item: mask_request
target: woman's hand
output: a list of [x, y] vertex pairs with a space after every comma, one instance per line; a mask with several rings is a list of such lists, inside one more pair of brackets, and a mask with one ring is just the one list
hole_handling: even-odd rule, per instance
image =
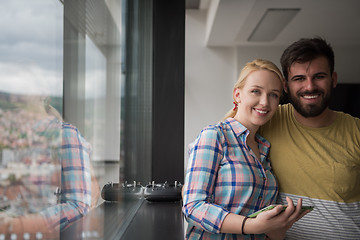
[[283, 239], [285, 238], [286, 231], [291, 228], [294, 223], [311, 211], [309, 210], [303, 211], [302, 208], [302, 198], [298, 199], [296, 207], [294, 205], [292, 200], [288, 197], [286, 199], [288, 204], [287, 208], [281, 213], [277, 215], [273, 216], [272, 220], [271, 220], [273, 223], [273, 227], [269, 231], [265, 231], [266, 235], [272, 240]]
[[249, 218], [244, 227], [244, 234], [258, 234], [265, 233], [271, 240], [284, 239], [286, 231], [297, 221], [309, 212], [309, 210], [304, 211], [301, 209], [302, 205], [302, 199], [298, 199], [297, 206], [295, 207], [292, 200], [287, 197], [287, 201], [288, 205], [284, 211], [283, 205], [279, 205], [272, 209], [261, 213], [255, 218], [250, 219]]
[[255, 218], [248, 218], [245, 223], [243, 233], [241, 227], [244, 220], [244, 216], [240, 216], [236, 214], [231, 213], [226, 216], [222, 224], [220, 232], [224, 233], [245, 234], [261, 234], [265, 233], [271, 240], [283, 239], [287, 230], [298, 220], [308, 213], [311, 210], [302, 211], [302, 199], [299, 199], [296, 207], [294, 206], [293, 201], [289, 198], [287, 198], [288, 205], [284, 211], [284, 205], [278, 205], [274, 208], [270, 210], [262, 212]]

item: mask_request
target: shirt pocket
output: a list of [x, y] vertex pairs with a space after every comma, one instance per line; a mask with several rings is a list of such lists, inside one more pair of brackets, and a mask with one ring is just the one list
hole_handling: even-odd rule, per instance
[[340, 197], [342, 199], [346, 202], [360, 201], [360, 166], [353, 164], [348, 165], [335, 162], [333, 163], [334, 171], [334, 190]]

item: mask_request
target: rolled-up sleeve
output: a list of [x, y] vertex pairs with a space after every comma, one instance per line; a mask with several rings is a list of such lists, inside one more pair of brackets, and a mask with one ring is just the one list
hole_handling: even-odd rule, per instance
[[47, 209], [42, 213], [46, 218], [49, 226], [58, 229], [59, 226], [61, 231], [63, 229], [69, 224], [75, 221], [84, 215], [89, 211], [91, 203], [91, 184], [90, 157], [91, 147], [89, 143], [88, 144], [75, 127], [69, 124], [64, 124], [62, 134], [62, 144], [60, 150], [61, 172], [61, 198], [60, 203]]
[[185, 181], [184, 188], [184, 199], [183, 212], [189, 224], [191, 224], [206, 231], [213, 233], [220, 233], [220, 229], [223, 221], [229, 212], [229, 211], [218, 205], [213, 202], [213, 192], [218, 170], [224, 155], [221, 143], [221, 135], [216, 127], [209, 126], [202, 131], [195, 141], [190, 147], [189, 158]]

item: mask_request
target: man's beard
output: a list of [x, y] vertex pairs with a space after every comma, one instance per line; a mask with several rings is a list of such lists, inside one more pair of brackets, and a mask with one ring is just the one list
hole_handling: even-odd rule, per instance
[[[331, 96], [333, 91], [333, 89], [331, 86], [329, 90], [328, 88], [327, 94], [324, 94], [324, 92], [319, 90], [309, 91], [303, 92], [299, 94], [293, 95], [288, 89], [288, 99], [291, 104], [292, 104], [296, 111], [304, 117], [306, 118], [311, 117], [315, 117], [321, 114], [329, 105], [331, 100]], [[301, 98], [301, 96], [299, 95], [304, 95], [304, 94], [308, 95], [315, 94], [322, 94], [323, 98], [320, 103], [316, 104], [308, 104], [304, 105], [300, 102], [299, 98]]]

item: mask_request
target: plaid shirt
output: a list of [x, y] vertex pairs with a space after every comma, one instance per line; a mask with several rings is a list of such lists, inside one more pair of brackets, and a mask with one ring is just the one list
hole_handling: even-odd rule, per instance
[[191, 146], [189, 159], [184, 187], [184, 202], [183, 211], [187, 220], [189, 225], [187, 230], [186, 239], [265, 239], [265, 235], [249, 235], [221, 234], [220, 229], [223, 221], [229, 212], [241, 215], [248, 215], [264, 207], [276, 202], [278, 189], [276, 180], [272, 172], [268, 157], [270, 145], [266, 139], [257, 134], [255, 139], [258, 141], [261, 160], [259, 161], [254, 154], [246, 144], [246, 139], [250, 132], [241, 124], [233, 118], [228, 118], [227, 120], [216, 125], [211, 125], [203, 129], [195, 141]]
[[59, 203], [46, 209], [41, 212], [44, 215], [49, 227], [55, 230], [64, 229], [68, 224], [73, 222], [80, 218], [90, 210], [91, 202], [91, 183], [90, 156], [91, 146], [82, 136], [76, 127], [70, 124], [57, 122], [61, 131], [61, 146], [59, 150], [59, 157], [61, 168], [61, 195]]

